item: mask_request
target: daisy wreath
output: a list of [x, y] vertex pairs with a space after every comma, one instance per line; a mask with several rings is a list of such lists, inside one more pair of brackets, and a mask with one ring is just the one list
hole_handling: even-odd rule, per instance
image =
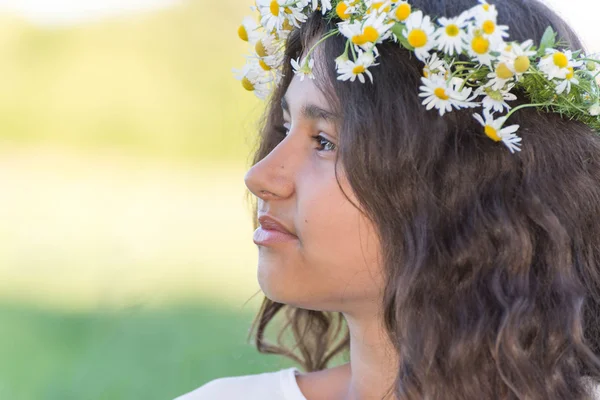
[[[326, 33], [308, 51], [304, 58], [291, 60], [294, 73], [304, 78], [314, 79], [312, 53], [317, 45], [333, 35], [343, 35], [347, 39], [344, 53], [335, 59], [338, 80], [366, 83], [365, 75], [372, 84], [374, 78], [369, 69], [376, 66], [379, 55], [377, 45], [389, 40], [411, 51], [424, 64], [419, 96], [424, 98], [422, 104], [429, 110], [436, 109], [441, 116], [455, 108], [482, 108], [481, 114], [473, 114], [487, 136], [497, 142], [502, 142], [511, 152], [520, 151], [521, 139], [516, 133], [520, 125], [503, 126], [507, 119], [517, 110], [527, 107], [534, 107], [586, 123], [596, 131], [600, 131], [600, 55], [586, 55], [581, 51], [562, 49], [556, 33], [549, 26], [538, 47], [531, 39], [521, 43], [508, 40], [508, 26], [497, 24], [497, 8], [485, 0], [478, 0], [478, 4], [453, 18], [440, 17], [435, 21], [421, 11], [414, 9], [408, 1], [348, 0], [256, 0], [251, 9], [258, 12], [258, 22], [252, 17], [245, 17], [237, 32], [240, 38], [248, 42], [252, 50], [244, 67], [234, 71], [245, 89], [252, 91], [261, 99], [268, 97], [282, 78], [283, 49], [288, 35], [306, 21], [311, 13], [319, 11], [328, 19], [337, 21], [337, 28]], [[513, 89], [526, 94], [528, 103], [513, 107], [508, 103], [517, 99]], [[496, 117], [495, 112], [507, 114]]]

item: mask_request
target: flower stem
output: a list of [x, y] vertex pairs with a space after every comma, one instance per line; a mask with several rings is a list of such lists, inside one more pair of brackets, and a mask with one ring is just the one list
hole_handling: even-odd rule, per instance
[[316, 47], [318, 45], [325, 40], [332, 36], [336, 35], [339, 31], [339, 29], [333, 29], [316, 42], [310, 49], [307, 54], [306, 58], [308, 61], [308, 58]]
[[550, 103], [537, 103], [533, 104], [525, 104], [518, 106], [514, 108], [509, 112], [505, 115], [506, 119], [507, 119], [515, 112], [521, 109], [526, 108], [533, 107], [537, 107], [541, 106], [550, 105]]

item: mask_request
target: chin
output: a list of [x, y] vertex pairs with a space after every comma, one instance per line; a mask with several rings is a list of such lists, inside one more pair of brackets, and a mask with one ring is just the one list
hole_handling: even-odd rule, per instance
[[277, 271], [277, 267], [274, 263], [266, 261], [259, 261], [257, 272], [257, 281], [262, 291], [266, 297], [273, 301], [282, 302], [282, 298], [285, 297], [285, 291], [289, 289], [289, 283], [287, 283], [282, 279], [283, 277], [281, 270]]

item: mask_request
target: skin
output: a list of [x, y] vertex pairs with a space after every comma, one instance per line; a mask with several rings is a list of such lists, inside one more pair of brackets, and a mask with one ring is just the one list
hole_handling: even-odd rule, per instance
[[[296, 235], [297, 239], [275, 244], [259, 245], [258, 270], [257, 275], [260, 287], [267, 297], [274, 301], [313, 310], [342, 312], [347, 321], [351, 337], [350, 362], [327, 370], [297, 375], [298, 386], [308, 400], [321, 400], [382, 399], [386, 391], [393, 383], [399, 361], [383, 330], [380, 306], [383, 286], [380, 257], [380, 246], [373, 224], [350, 203], [338, 185], [335, 174], [335, 153], [337, 149], [339, 120], [326, 120], [322, 118], [311, 118], [303, 113], [304, 105], [311, 104], [331, 113], [327, 102], [312, 80], [295, 75], [285, 95], [289, 109], [283, 112], [287, 134], [272, 151], [245, 174], [245, 183], [251, 192], [258, 197], [258, 212], [272, 214]], [[338, 175], [341, 186], [353, 203], [358, 204], [346, 179], [342, 166], [338, 163]], [[312, 137], [320, 134], [334, 145]]]

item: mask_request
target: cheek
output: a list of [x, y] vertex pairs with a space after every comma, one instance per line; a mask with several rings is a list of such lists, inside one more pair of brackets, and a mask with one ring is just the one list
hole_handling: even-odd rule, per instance
[[[319, 196], [319, 199], [303, 205], [301, 218], [302, 246], [301, 250], [302, 254], [301, 267], [306, 274], [297, 281], [313, 288], [315, 299], [337, 303], [368, 298], [377, 298], [383, 285], [382, 278], [379, 242], [373, 225], [340, 193], [335, 192], [325, 196]], [[356, 204], [356, 200], [351, 197], [352, 201]]]
[[[381, 296], [382, 280], [379, 242], [373, 225], [349, 201], [340, 190], [334, 177], [328, 178], [312, 176], [309, 186], [297, 186], [296, 225], [301, 240], [296, 243], [269, 249], [259, 249], [258, 279], [263, 292], [272, 300], [309, 309], [315, 309], [344, 311], [344, 307], [366, 301], [371, 301]], [[351, 196], [351, 189], [342, 187], [354, 204], [358, 204], [357, 200]]]
[[379, 260], [379, 246], [374, 229], [368, 220], [356, 209], [344, 199], [336, 205], [329, 208], [315, 207], [310, 210], [310, 215], [303, 224], [306, 232], [306, 239], [303, 243], [304, 252], [307, 262], [320, 269], [320, 274], [327, 275], [334, 279], [345, 279], [357, 274], [373, 272], [378, 268]]

